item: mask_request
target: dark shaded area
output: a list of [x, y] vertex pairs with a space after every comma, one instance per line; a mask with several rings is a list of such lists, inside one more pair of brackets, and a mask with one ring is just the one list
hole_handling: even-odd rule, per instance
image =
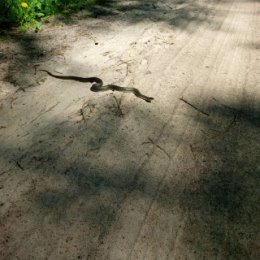
[[154, 22], [164, 22], [175, 27], [179, 27], [184, 29], [191, 21], [194, 25], [206, 21], [207, 19], [206, 15], [209, 13], [209, 9], [203, 5], [200, 4], [196, 1], [174, 1], [170, 2], [152, 1], [147, 2], [141, 1], [138, 4], [136, 1], [132, 4], [125, 4], [123, 3], [115, 9], [126, 14], [129, 20], [134, 23], [139, 22], [145, 19], [149, 19]]
[[2, 0], [0, 3], [0, 29], [7, 28], [8, 28], [11, 26], [17, 25], [16, 18], [17, 20], [17, 11], [15, 10], [16, 4], [14, 1], [10, 1]]
[[[95, 159], [103, 155], [98, 152], [91, 155], [92, 151], [105, 147], [106, 142], [115, 135], [118, 140], [122, 140], [126, 143], [131, 142], [131, 137], [115, 130], [120, 126], [120, 118], [108, 113], [98, 115], [87, 124], [83, 121], [78, 126], [66, 124], [61, 127], [54, 122], [44, 128], [39, 128], [32, 138], [32, 145], [19, 151], [11, 150], [6, 147], [1, 147], [1, 154], [13, 154], [13, 158], [18, 161], [26, 169], [39, 176], [38, 186], [43, 178], [61, 177], [67, 180], [69, 187], [60, 191], [50, 187], [39, 192], [30, 193], [29, 198], [40, 211], [43, 216], [55, 214], [59, 216], [59, 221], [66, 221], [71, 206], [83, 200], [81, 204], [78, 219], [98, 228], [100, 244], [109, 233], [112, 226], [117, 220], [117, 215], [126, 199], [133, 194], [147, 199], [149, 203], [157, 202], [162, 208], [175, 210], [179, 209], [187, 220], [185, 224], [183, 242], [190, 250], [194, 251], [195, 259], [203, 259], [206, 255], [211, 259], [218, 254], [224, 259], [257, 259], [257, 248], [256, 239], [259, 227], [259, 175], [259, 163], [260, 159], [259, 132], [260, 111], [252, 109], [247, 100], [236, 104], [234, 111], [238, 110], [239, 114], [234, 125], [222, 135], [215, 139], [198, 137], [194, 140], [197, 164], [188, 171], [185, 167], [178, 172], [167, 173], [166, 181], [161, 186], [161, 180], [153, 177], [141, 167], [134, 163], [126, 165], [124, 169], [109, 168], [105, 165], [95, 165]], [[208, 118], [199, 116], [193, 119], [202, 122], [204, 132], [211, 128], [214, 117], [222, 117], [224, 121], [233, 121], [233, 112], [218, 104], [204, 108], [212, 115]], [[86, 150], [86, 156], [72, 147], [80, 142]], [[67, 148], [64, 144], [67, 136], [73, 136], [74, 143]], [[73, 151], [78, 159], [71, 161], [66, 154]], [[141, 122], [149, 127], [149, 121], [156, 115], [147, 115], [147, 119]], [[86, 139], [81, 137], [87, 131], [90, 135], [95, 131], [95, 136]], [[154, 150], [152, 150], [143, 165], [149, 162], [153, 156]], [[144, 112], [136, 110], [137, 119]], [[204, 155], [204, 163], [203, 168], [199, 162]], [[56, 169], [54, 165], [63, 165], [63, 169]], [[174, 128], [169, 142], [175, 137]], [[158, 122], [162, 125], [166, 124], [158, 118]], [[183, 177], [175, 179], [176, 174]], [[99, 248], [97, 243], [94, 252]], [[183, 161], [183, 166], [188, 162]]]
[[248, 43], [241, 46], [244, 47], [255, 50], [260, 50], [260, 42], [252, 42]]
[[[61, 56], [57, 50], [64, 47], [61, 45], [55, 45], [51, 44], [51, 37], [42, 36], [38, 37], [32, 33], [25, 34], [17, 32], [7, 33], [5, 30], [0, 36], [4, 38], [3, 43], [0, 48], [0, 63], [6, 63], [8, 68], [3, 79], [5, 81], [12, 83], [14, 86], [26, 88], [38, 86], [42, 82], [36, 74], [36, 69], [39, 64], [48, 60]], [[8, 45], [9, 42], [10, 48]]]

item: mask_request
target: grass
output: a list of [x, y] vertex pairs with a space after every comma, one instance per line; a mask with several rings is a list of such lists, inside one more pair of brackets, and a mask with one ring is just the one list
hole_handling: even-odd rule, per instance
[[42, 22], [46, 21], [49, 17], [56, 14], [63, 15], [64, 17], [68, 17], [72, 14], [79, 11], [84, 10], [90, 11], [93, 6], [98, 4], [101, 5], [105, 5], [109, 3], [109, 0], [27, 0], [23, 1], [19, 0], [0, 0], [0, 26], [7, 28], [11, 27], [16, 26], [20, 27], [22, 31], [26, 31], [30, 28], [34, 28], [38, 31], [41, 27]]

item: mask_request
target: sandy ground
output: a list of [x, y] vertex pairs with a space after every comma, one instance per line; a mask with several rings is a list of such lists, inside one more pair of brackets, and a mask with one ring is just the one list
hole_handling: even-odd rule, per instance
[[[39, 33], [13, 34], [0, 42], [0, 100], [0, 259], [155, 259], [194, 260], [259, 259], [260, 236], [258, 232], [260, 224], [259, 207], [260, 139], [260, 3], [256, 0], [166, 1], [117, 1], [106, 7], [96, 7], [92, 18], [84, 18], [84, 12], [70, 21], [58, 21], [59, 26], [46, 25]], [[90, 92], [90, 84], [51, 78], [43, 72], [36, 72], [35, 67], [66, 75], [95, 76], [102, 78], [104, 82], [137, 88], [145, 95], [154, 97], [153, 103], [147, 103], [131, 94], [110, 91], [99, 93]]]

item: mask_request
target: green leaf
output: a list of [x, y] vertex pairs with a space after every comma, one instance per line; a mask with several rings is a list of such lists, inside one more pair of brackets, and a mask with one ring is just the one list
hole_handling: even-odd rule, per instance
[[40, 17], [44, 17], [46, 15], [43, 13], [39, 13], [41, 12], [35, 14], [37, 15], [35, 16]]

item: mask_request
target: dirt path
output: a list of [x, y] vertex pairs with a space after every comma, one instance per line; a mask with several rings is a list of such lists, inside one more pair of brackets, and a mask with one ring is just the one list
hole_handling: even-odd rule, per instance
[[[0, 117], [0, 259], [190, 259], [259, 259], [259, 232], [260, 114], [260, 5], [258, 1], [249, 0], [201, 1], [118, 1], [106, 8], [97, 7], [95, 17], [56, 27], [48, 26], [38, 34], [17, 35], [5, 42], [1, 42], [0, 57], [1, 63], [0, 94], [1, 100]], [[90, 91], [91, 85], [51, 78], [43, 72], [34, 72], [38, 67], [66, 75], [97, 76], [107, 83], [138, 88], [143, 94], [156, 98], [151, 104], [147, 103], [131, 94], [105, 92], [95, 93]]]

